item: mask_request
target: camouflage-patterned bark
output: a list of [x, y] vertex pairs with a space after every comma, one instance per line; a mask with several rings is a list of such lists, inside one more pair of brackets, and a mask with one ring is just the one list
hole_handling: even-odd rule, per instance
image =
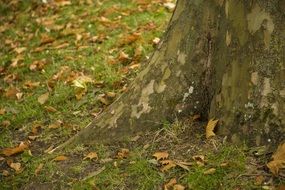
[[66, 143], [87, 142], [110, 142], [117, 139], [121, 139], [138, 131], [142, 131], [157, 127], [167, 120], [171, 120], [184, 115], [201, 114], [203, 118], [214, 117], [220, 119], [220, 125], [219, 129], [222, 134], [229, 136], [232, 141], [239, 142], [243, 140], [259, 145], [267, 143], [278, 143], [284, 138], [285, 122], [285, 67], [284, 63], [285, 53], [285, 0], [259, 0], [255, 1], [217, 0], [178, 0], [177, 6], [165, 35], [147, 66], [130, 86], [127, 92], [120, 97], [95, 120], [77, 135]]

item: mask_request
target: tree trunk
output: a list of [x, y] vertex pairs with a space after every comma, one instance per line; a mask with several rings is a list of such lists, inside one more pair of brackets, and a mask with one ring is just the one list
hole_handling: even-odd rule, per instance
[[249, 143], [259, 145], [271, 143], [275, 144], [284, 140], [285, 108], [284, 104], [285, 96], [285, 23], [285, 0], [239, 0], [178, 0], [177, 5], [164, 38], [151, 58], [146, 68], [141, 72], [123, 95], [119, 98], [88, 126], [64, 144], [75, 143], [111, 142], [122, 139], [136, 132], [156, 128], [166, 121], [171, 121], [184, 115], [199, 114], [205, 119], [214, 117], [219, 119], [219, 130], [221, 134], [229, 136], [232, 141], [239, 142], [245, 140]]

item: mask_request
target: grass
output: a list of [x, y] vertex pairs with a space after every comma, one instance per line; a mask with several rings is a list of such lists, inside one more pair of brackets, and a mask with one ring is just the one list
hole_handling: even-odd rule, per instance
[[[243, 148], [226, 145], [221, 145], [216, 149], [203, 141], [204, 134], [193, 132], [186, 132], [193, 127], [182, 122], [170, 123], [165, 123], [162, 130], [143, 135], [135, 142], [127, 141], [123, 144], [105, 145], [80, 146], [63, 153], [69, 159], [58, 163], [53, 160], [57, 155], [49, 155], [44, 151], [63, 142], [89, 123], [95, 116], [124, 91], [124, 89], [147, 63], [147, 59], [154, 49], [153, 39], [162, 36], [171, 15], [159, 0], [153, 0], [152, 3], [138, 5], [139, 1], [129, 0], [71, 1], [70, 5], [45, 4], [40, 1], [0, 1], [0, 84], [0, 149], [18, 146], [22, 141], [30, 142], [29, 151], [8, 157], [0, 155], [0, 189], [17, 189], [24, 187], [39, 189], [53, 187], [57, 189], [138, 189], [142, 190], [161, 189], [171, 178], [176, 178], [177, 182], [189, 189], [249, 189], [254, 187], [254, 179], [246, 180], [239, 175], [246, 173], [248, 165], [247, 160], [249, 156], [244, 153]], [[204, 155], [208, 161], [204, 166], [194, 165], [187, 171], [177, 167], [165, 172], [160, 171], [161, 166], [153, 160], [152, 153], [165, 150], [172, 154], [169, 159], [181, 159], [193, 162], [192, 156], [200, 154]], [[118, 158], [117, 153], [122, 148], [130, 148], [130, 154], [123, 159]], [[95, 152], [99, 155], [97, 160], [82, 160], [90, 152]], [[22, 169], [18, 172], [8, 166], [7, 162], [20, 163]], [[38, 98], [49, 91], [49, 97], [43, 105], [38, 102]], [[120, 51], [128, 54], [129, 58], [119, 61]], [[48, 127], [59, 120], [63, 123], [58, 128], [52, 128]], [[211, 168], [216, 168], [215, 173], [207, 175], [203, 173]], [[96, 175], [85, 180], [84, 178], [95, 171], [101, 171]], [[139, 37], [135, 41], [130, 41], [129, 37], [139, 33]], [[93, 82], [84, 82], [81, 77], [86, 77]], [[79, 81], [84, 88], [75, 85], [74, 81]], [[43, 167], [36, 175], [35, 173], [41, 163]], [[221, 164], [226, 162], [228, 166], [223, 168]], [[36, 140], [31, 140], [31, 136], [36, 136]], [[107, 96], [111, 92], [115, 97]], [[100, 97], [104, 98], [108, 103], [104, 102]], [[76, 98], [83, 92], [81, 98]], [[193, 133], [195, 138], [190, 138]]]

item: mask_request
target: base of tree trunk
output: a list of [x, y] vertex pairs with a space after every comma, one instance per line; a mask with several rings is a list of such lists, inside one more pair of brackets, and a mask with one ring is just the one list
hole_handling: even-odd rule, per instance
[[99, 116], [83, 130], [58, 148], [62, 148], [71, 144], [99, 142], [112, 142], [123, 139], [137, 132], [157, 128], [167, 121], [172, 121], [177, 118], [199, 114], [206, 120], [210, 118], [220, 119], [218, 130], [220, 134], [228, 136], [231, 141], [237, 143], [245, 142], [259, 146], [264, 145], [275, 145], [284, 140], [285, 124], [285, 41], [284, 12], [285, 4], [282, 0], [271, 1], [261, 0], [254, 2], [225, 0], [205, 1], [207, 0], [198, 1], [178, 0], [176, 9], [169, 24], [168, 29], [162, 41], [154, 53], [147, 66], [137, 77], [124, 94], [120, 97]]

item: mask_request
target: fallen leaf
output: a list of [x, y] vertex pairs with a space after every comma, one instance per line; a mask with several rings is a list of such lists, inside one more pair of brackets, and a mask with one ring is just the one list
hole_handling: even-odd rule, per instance
[[49, 112], [57, 112], [57, 109], [51, 106], [44, 106], [45, 110]]
[[174, 10], [176, 5], [174, 4], [176, 3], [168, 2], [166, 3], [163, 4], [163, 5], [167, 10], [172, 11]]
[[9, 120], [6, 120], [2, 121], [1, 125], [5, 127], [7, 127], [11, 125], [11, 122]]
[[117, 154], [117, 158], [119, 159], [123, 159], [128, 157], [129, 155], [129, 149], [126, 149], [124, 148], [120, 150]]
[[169, 155], [167, 152], [157, 152], [152, 155], [152, 156], [156, 158], [156, 160], [167, 159]]
[[280, 145], [279, 145], [276, 151], [272, 156], [272, 158], [273, 160], [268, 163], [267, 166], [273, 174], [277, 176], [279, 172], [280, 169], [285, 168], [285, 143], [284, 143]]
[[21, 163], [12, 163], [14, 162], [8, 164], [9, 166], [10, 167], [16, 171], [16, 172], [20, 172], [21, 170]]
[[2, 175], [6, 177], [9, 176], [9, 171], [5, 170], [2, 170]]
[[97, 160], [98, 158], [98, 156], [96, 152], [91, 152], [87, 154], [83, 159], [84, 160], [88, 159], [92, 160], [93, 159]]
[[152, 40], [152, 41], [154, 45], [158, 45], [160, 41], [160, 38], [156, 37]]
[[215, 168], [211, 168], [207, 170], [202, 173], [206, 175], [212, 174], [216, 172], [216, 169]]
[[217, 124], [219, 120], [217, 119], [218, 120], [210, 119], [206, 127], [206, 137], [207, 139], [213, 136], [215, 136], [214, 130], [217, 125]]
[[61, 120], [57, 120], [57, 121], [53, 123], [48, 126], [49, 129], [56, 129], [62, 126], [63, 122]]
[[161, 168], [162, 173], [163, 172], [164, 172], [172, 168], [177, 166], [175, 162], [171, 160], [163, 160], [159, 162], [164, 166]]
[[34, 140], [40, 136], [28, 136], [29, 141], [30, 140]]
[[170, 190], [177, 182], [176, 178], [173, 178], [169, 180], [169, 182], [164, 185], [164, 190]]
[[44, 165], [43, 163], [40, 163], [36, 169], [35, 170], [35, 175], [38, 176], [38, 175], [42, 169]]
[[33, 89], [39, 86], [40, 84], [40, 82], [38, 82], [26, 81], [24, 84], [23, 88], [28, 89]]
[[20, 92], [17, 88], [13, 87], [10, 87], [6, 90], [5, 95], [7, 98], [17, 98], [16, 94]]
[[173, 190], [185, 190], [185, 187], [183, 185], [177, 184], [173, 186]]
[[4, 154], [6, 156], [11, 156], [15, 154], [20, 153], [27, 149], [28, 149], [28, 147], [27, 143], [22, 142], [18, 147], [11, 148], [7, 148], [3, 150], [2, 149], [2, 154]]
[[186, 162], [175, 160], [175, 164], [180, 167], [188, 171], [190, 170], [188, 166], [192, 166], [194, 164], [191, 162]]
[[4, 115], [6, 111], [6, 109], [5, 108], [1, 108], [0, 111], [0, 115]]
[[197, 162], [195, 163], [199, 166], [204, 166], [205, 164], [205, 157], [202, 155], [196, 155], [192, 157], [192, 159]]
[[25, 47], [18, 47], [20, 48], [15, 48], [14, 51], [18, 54], [20, 54], [24, 52], [24, 50], [25, 52], [27, 48]]
[[49, 93], [48, 92], [44, 94], [43, 94], [38, 97], [38, 102], [43, 105], [48, 99], [49, 97]]
[[119, 53], [118, 60], [122, 62], [126, 61], [130, 59], [128, 54], [127, 54], [122, 51]]
[[64, 161], [68, 159], [69, 158], [63, 155], [59, 156], [58, 156], [52, 160], [56, 161]]

